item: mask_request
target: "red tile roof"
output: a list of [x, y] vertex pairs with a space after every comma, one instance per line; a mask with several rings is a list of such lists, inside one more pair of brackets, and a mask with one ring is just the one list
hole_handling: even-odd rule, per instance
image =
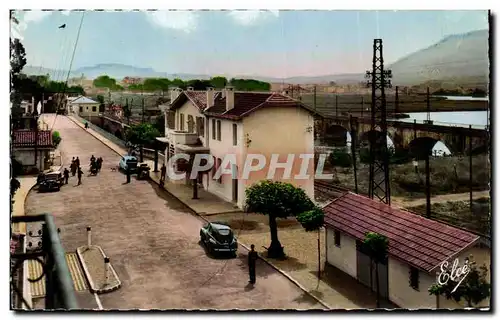
[[325, 217], [325, 225], [345, 233], [359, 240], [363, 240], [367, 232], [376, 232], [385, 236], [389, 239], [388, 251], [389, 255], [406, 263], [429, 273], [437, 267], [444, 261], [450, 259], [479, 241], [479, 236], [437, 221], [431, 220], [404, 210], [395, 208], [371, 199], [349, 192], [324, 207]]
[[198, 91], [188, 90], [181, 93], [179, 97], [172, 102], [171, 110], [174, 110], [184, 104], [188, 98], [201, 111], [210, 116], [236, 120], [247, 115], [256, 110], [266, 107], [277, 107], [281, 106], [300, 107], [317, 114], [313, 109], [305, 105], [299, 101], [278, 93], [266, 92], [234, 92], [234, 108], [226, 112], [226, 99], [222, 96], [221, 92], [214, 92], [214, 105], [207, 109], [207, 96], [206, 91]]
[[[29, 148], [35, 148], [35, 135], [36, 135], [35, 131], [23, 130], [18, 130], [13, 132], [13, 139], [12, 143], [13, 147], [22, 148], [22, 147]], [[38, 130], [38, 142], [37, 147], [53, 147], [52, 138], [52, 134], [50, 130]]]

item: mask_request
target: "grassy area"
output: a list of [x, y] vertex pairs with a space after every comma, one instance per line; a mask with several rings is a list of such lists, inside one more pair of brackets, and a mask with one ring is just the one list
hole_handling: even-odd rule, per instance
[[[490, 198], [481, 198], [473, 202], [472, 209], [469, 201], [462, 201], [439, 203], [433, 204], [431, 207], [432, 216], [434, 219], [441, 220], [447, 223], [476, 232], [480, 234], [489, 235], [491, 231], [491, 225], [490, 221], [491, 213]], [[420, 205], [422, 206], [411, 207], [406, 209], [425, 216], [426, 210], [426, 205]]]
[[[431, 194], [434, 195], [469, 192], [469, 159], [466, 157], [437, 157], [430, 160], [430, 172]], [[412, 198], [416, 198], [425, 197], [425, 161], [419, 161], [417, 174], [412, 163], [398, 164], [390, 165], [391, 195]], [[490, 166], [487, 155], [478, 155], [473, 157], [473, 168], [472, 183], [474, 191], [489, 190], [490, 176]], [[334, 182], [335, 182], [354, 191], [354, 184], [353, 171], [352, 167], [348, 168], [335, 167], [330, 169], [334, 174]], [[369, 185], [369, 165], [360, 163], [358, 158], [357, 165], [358, 189], [360, 193], [367, 194]]]

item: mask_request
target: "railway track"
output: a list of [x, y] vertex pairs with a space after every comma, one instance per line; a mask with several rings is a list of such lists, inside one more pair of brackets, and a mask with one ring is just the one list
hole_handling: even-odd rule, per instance
[[345, 193], [349, 191], [349, 189], [341, 187], [330, 182], [320, 180], [316, 180], [314, 184], [315, 193], [315, 197], [317, 201], [322, 202], [333, 200], [341, 196]]

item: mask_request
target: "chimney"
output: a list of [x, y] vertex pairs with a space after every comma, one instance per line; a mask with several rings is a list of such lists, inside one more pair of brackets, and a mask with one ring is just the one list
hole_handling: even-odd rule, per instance
[[187, 87], [187, 91], [193, 91], [193, 87]]
[[207, 87], [207, 92], [206, 90], [207, 96], [207, 108], [209, 108], [213, 106], [214, 104], [214, 88], [212, 87]]
[[171, 89], [170, 90], [170, 103], [171, 103], [179, 96], [180, 92], [179, 88], [175, 87]]
[[230, 86], [226, 86], [225, 90], [226, 106], [226, 111], [228, 111], [234, 108], [234, 88]]

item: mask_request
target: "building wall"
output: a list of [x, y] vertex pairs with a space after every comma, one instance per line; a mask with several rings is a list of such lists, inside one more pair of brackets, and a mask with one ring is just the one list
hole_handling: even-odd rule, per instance
[[269, 170], [269, 165], [272, 154], [279, 154], [279, 162], [281, 163], [286, 161], [288, 154], [295, 154], [290, 180], [283, 177], [284, 169], [277, 169], [273, 179], [291, 183], [304, 189], [311, 199], [314, 199], [314, 161], [311, 159], [307, 168], [308, 179], [299, 180], [294, 178], [295, 175], [299, 174], [302, 163], [302, 159], [298, 158], [300, 154], [307, 154], [314, 155], [314, 120], [312, 115], [305, 110], [297, 108], [283, 107], [277, 107], [275, 108], [266, 108], [252, 112], [249, 116], [243, 119], [243, 139], [251, 141], [245, 151], [246, 154], [261, 154], [265, 156], [267, 161], [265, 166], [262, 170], [251, 173], [246, 181], [246, 185], [250, 185], [266, 178]]
[[410, 286], [410, 265], [390, 257], [389, 256], [388, 267], [389, 293], [389, 299], [402, 308], [436, 308], [436, 304], [437, 300], [435, 296], [429, 294], [428, 288], [436, 282], [436, 277], [422, 271], [419, 272], [419, 287], [417, 291]]
[[[18, 162], [19, 162], [24, 166], [35, 166], [34, 149], [15, 149], [13, 150], [15, 158]], [[37, 168], [41, 171], [45, 170], [44, 169], [44, 159], [46, 155], [48, 155], [49, 151], [47, 150], [38, 150], [37, 159]]]
[[334, 229], [326, 228], [326, 248], [327, 262], [353, 277], [357, 279], [357, 264], [356, 243], [355, 239], [341, 232], [340, 234], [341, 238], [340, 243], [340, 248], [335, 245], [334, 233]]
[[[99, 115], [99, 103], [93, 104], [88, 103], [90, 104], [71, 104], [73, 107], [73, 109], [79, 116], [84, 117], [98, 117]], [[97, 108], [95, 112], [92, 111], [92, 107], [93, 107]], [[79, 111], [81, 106], [82, 108], [82, 112]]]
[[[243, 126], [241, 121], [234, 121], [212, 118], [207, 118], [205, 125], [206, 127], [208, 123], [208, 132], [207, 137], [211, 153], [215, 158], [219, 158], [223, 161], [225, 157], [234, 155], [239, 170], [240, 172], [243, 164], [242, 157], [244, 147], [243, 144]], [[233, 185], [232, 176], [229, 174], [222, 175], [220, 183], [213, 179], [213, 170], [206, 176], [207, 180], [204, 183], [207, 190], [217, 195], [225, 200], [229, 201], [233, 201]], [[238, 179], [238, 200], [236, 204], [241, 208], [243, 207], [244, 199], [244, 189], [245, 185], [242, 179]], [[213, 124], [212, 119], [221, 122], [221, 142], [213, 138], [212, 133], [214, 129], [217, 134], [216, 128], [218, 127], [213, 128]], [[233, 124], [237, 124], [237, 145], [233, 146]]]

